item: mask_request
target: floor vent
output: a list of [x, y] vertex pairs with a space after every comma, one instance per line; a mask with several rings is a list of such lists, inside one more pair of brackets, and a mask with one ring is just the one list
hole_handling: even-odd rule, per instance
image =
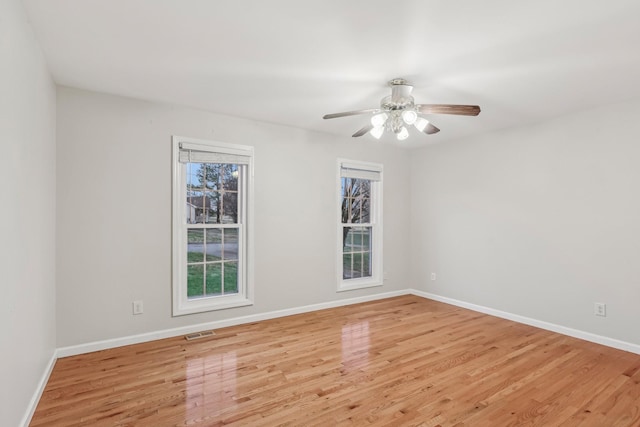
[[210, 337], [215, 335], [214, 331], [208, 330], [210, 331], [205, 331], [193, 333], [191, 334], [185, 335], [185, 340], [189, 341], [202, 338]]

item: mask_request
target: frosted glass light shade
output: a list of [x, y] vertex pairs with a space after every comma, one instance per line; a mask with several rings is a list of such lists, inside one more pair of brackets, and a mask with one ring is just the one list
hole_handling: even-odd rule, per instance
[[414, 125], [418, 130], [422, 132], [425, 130], [429, 123], [429, 121], [425, 119], [420, 117], [421, 118], [417, 118], [414, 124]]
[[403, 126], [400, 131], [401, 132], [397, 133], [397, 139], [401, 141], [407, 139], [409, 135], [409, 133], [406, 127]]
[[402, 116], [403, 120], [406, 124], [411, 125], [415, 123], [417, 118], [417, 114], [415, 111], [411, 110], [406, 110], [402, 112]]
[[385, 113], [375, 114], [371, 119], [371, 123], [374, 127], [375, 128], [382, 127], [386, 121], [388, 117], [389, 116]]
[[372, 129], [371, 129], [370, 133], [374, 138], [379, 139], [382, 135], [384, 131], [384, 127], [380, 126], [381, 127], [375, 127]]

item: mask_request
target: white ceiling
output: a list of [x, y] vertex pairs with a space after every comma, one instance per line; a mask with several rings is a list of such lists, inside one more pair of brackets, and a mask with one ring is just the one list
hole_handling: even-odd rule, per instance
[[62, 85], [199, 108], [219, 113], [347, 136], [367, 123], [365, 115], [323, 121], [323, 114], [377, 107], [381, 98], [390, 94], [386, 81], [401, 76], [413, 82], [416, 103], [456, 103], [481, 105], [482, 113], [477, 117], [433, 115], [432, 122], [443, 130], [432, 137], [414, 132], [404, 145], [415, 146], [553, 118], [569, 112], [640, 97], [640, 0], [483, 0], [385, 0], [323, 0], [319, 1], [279, 0], [23, 0], [55, 81]]

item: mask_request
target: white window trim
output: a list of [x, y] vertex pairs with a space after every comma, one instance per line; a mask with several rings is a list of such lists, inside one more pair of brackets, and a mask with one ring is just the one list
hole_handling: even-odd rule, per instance
[[[383, 205], [383, 165], [379, 164], [338, 158], [337, 163], [336, 183], [337, 195], [336, 199], [337, 237], [337, 292], [381, 286], [383, 285]], [[362, 171], [364, 176], [371, 172], [379, 174], [381, 180], [373, 183], [371, 190], [371, 197], [374, 202], [371, 207], [372, 241], [372, 252], [371, 256], [372, 266], [372, 273], [371, 277], [351, 279], [343, 279], [343, 226], [341, 217], [342, 207], [341, 181], [343, 168], [356, 169]]]
[[[173, 316], [178, 316], [222, 309], [252, 305], [254, 292], [253, 264], [253, 180], [254, 174], [253, 163], [254, 151], [253, 147], [249, 146], [210, 141], [178, 136], [172, 136], [173, 163], [172, 184], [172, 287], [173, 297], [172, 312]], [[233, 155], [241, 155], [249, 158], [249, 162], [246, 166], [246, 178], [242, 184], [244, 235], [238, 237], [242, 243], [239, 254], [242, 261], [239, 266], [239, 277], [242, 276], [238, 294], [188, 300], [186, 289], [186, 260], [187, 234], [185, 230], [185, 215], [184, 202], [186, 198], [186, 170], [179, 161], [181, 143], [187, 148]]]

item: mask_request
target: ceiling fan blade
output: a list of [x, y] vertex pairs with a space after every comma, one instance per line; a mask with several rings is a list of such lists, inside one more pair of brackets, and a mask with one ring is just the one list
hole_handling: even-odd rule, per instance
[[432, 124], [430, 122], [423, 131], [424, 133], [429, 135], [434, 134], [440, 131], [441, 130]]
[[463, 105], [441, 104], [417, 104], [416, 107], [417, 111], [423, 114], [449, 114], [456, 115], [477, 116], [481, 111], [479, 106], [473, 105]]
[[374, 109], [369, 109], [353, 111], [337, 113], [329, 114], [323, 116], [323, 119], [330, 119], [344, 117], [348, 116], [364, 114], [375, 113], [381, 112], [382, 110], [378, 108]]
[[351, 136], [354, 137], [360, 137], [364, 135], [373, 129], [374, 126], [372, 125], [367, 125], [356, 132]]

